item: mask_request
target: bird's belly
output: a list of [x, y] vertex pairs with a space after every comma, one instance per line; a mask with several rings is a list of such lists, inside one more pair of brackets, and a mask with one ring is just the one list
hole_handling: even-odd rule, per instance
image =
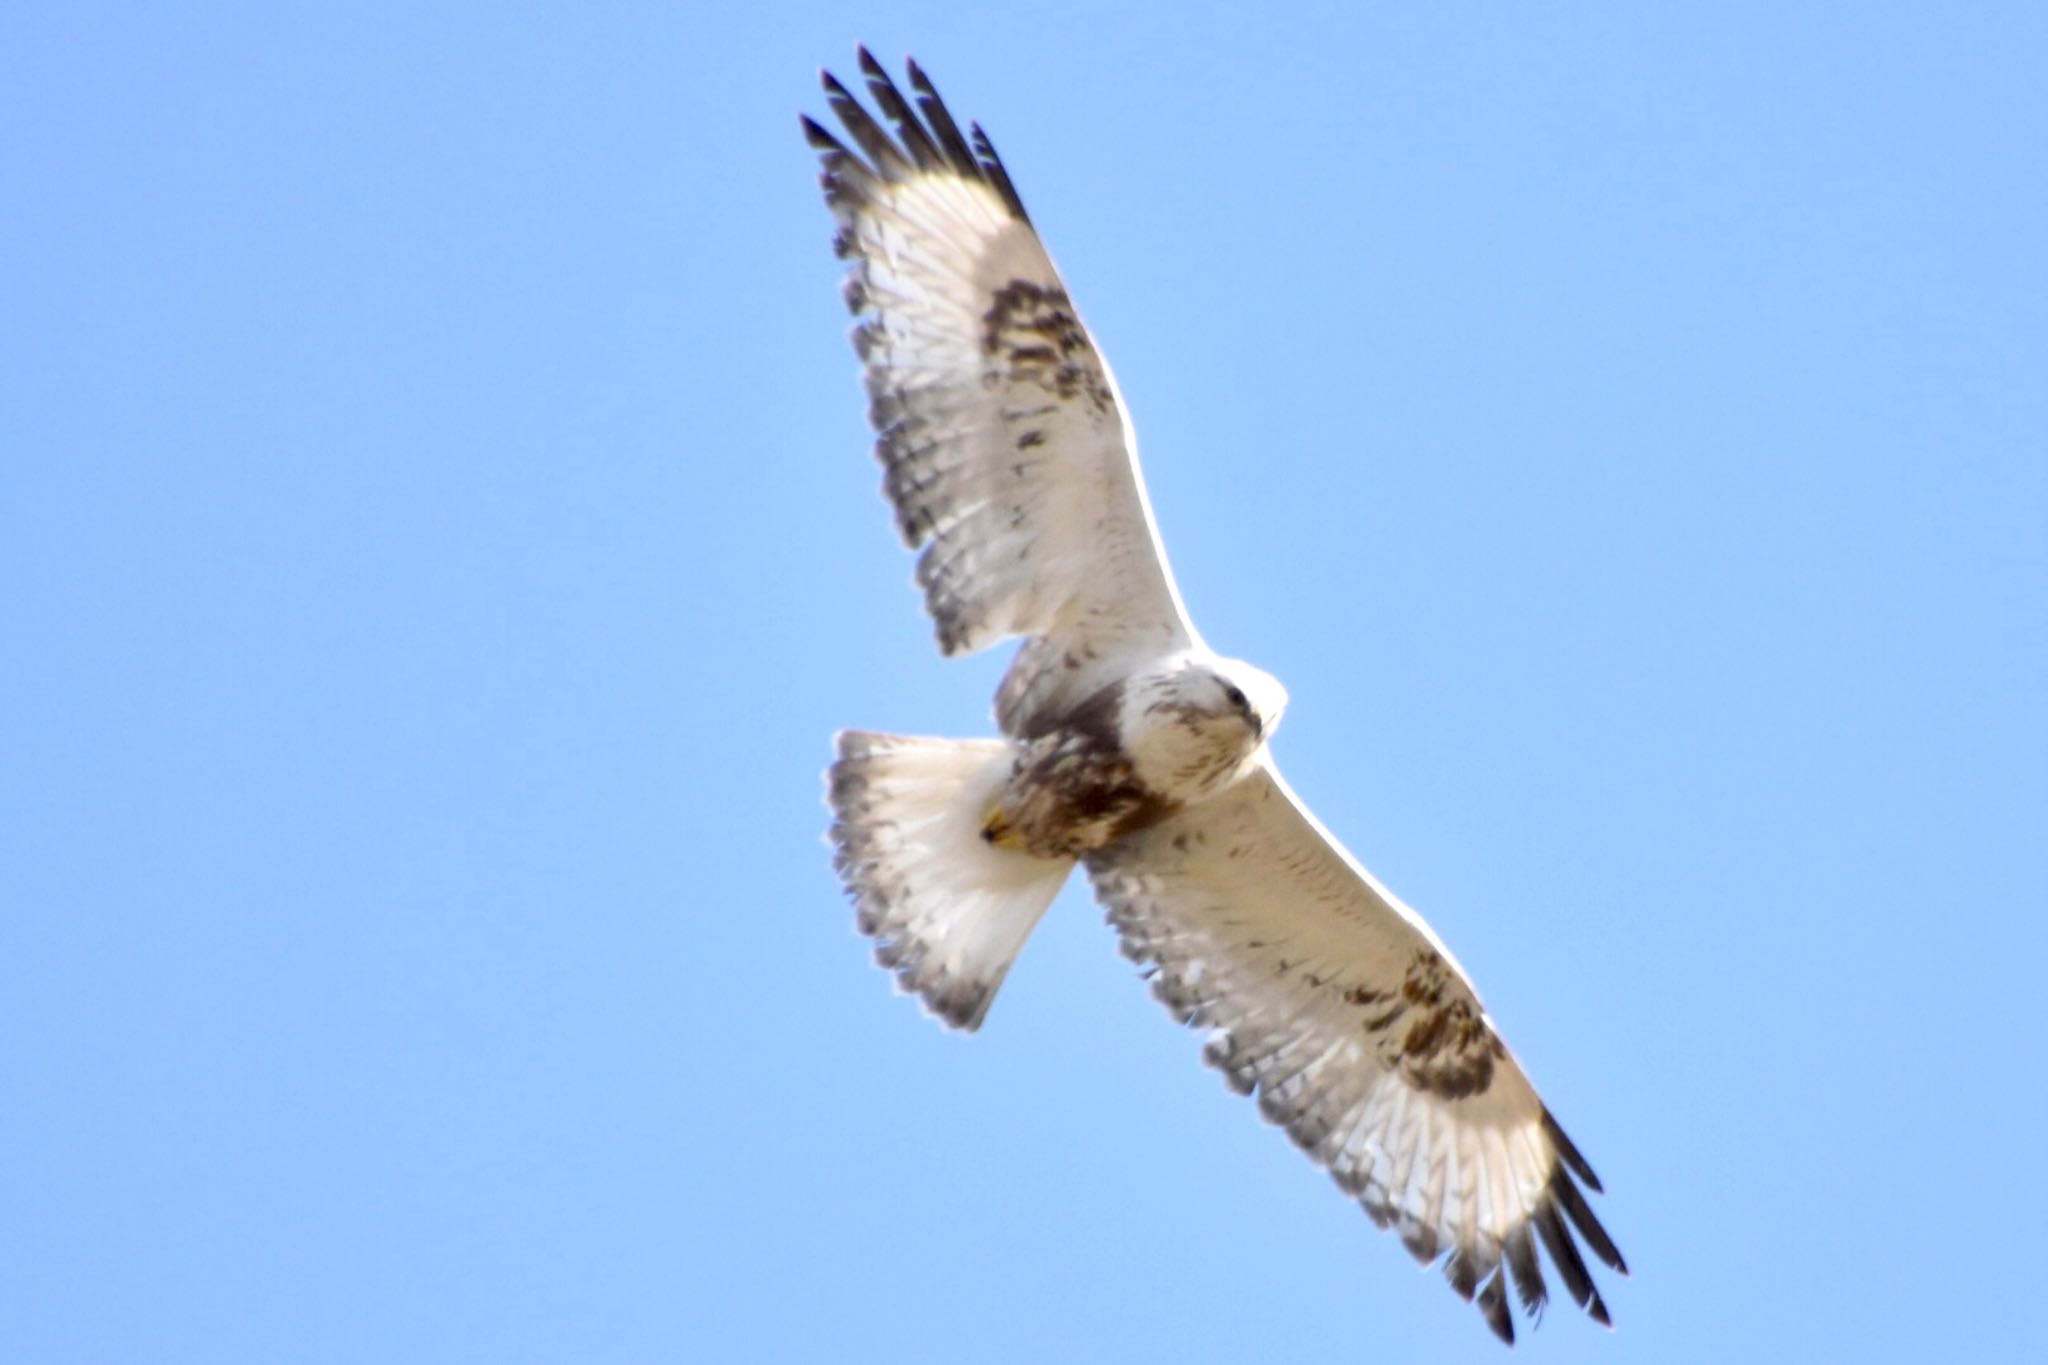
[[1019, 746], [1011, 776], [984, 819], [981, 836], [994, 846], [1049, 858], [1078, 858], [1171, 815], [1180, 805], [1157, 794], [1140, 782], [1128, 757], [1093, 737], [1071, 731], [1057, 731]]

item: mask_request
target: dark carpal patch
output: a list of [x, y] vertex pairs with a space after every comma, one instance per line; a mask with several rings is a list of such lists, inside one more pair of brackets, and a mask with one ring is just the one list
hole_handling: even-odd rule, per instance
[[[1367, 1011], [1361, 1026], [1376, 1038], [1380, 1057], [1412, 1086], [1447, 1099], [1461, 1099], [1484, 1092], [1492, 1082], [1496, 1062], [1506, 1051], [1468, 996], [1454, 986], [1448, 965], [1439, 954], [1427, 950], [1416, 953], [1397, 991], [1376, 991], [1354, 986], [1344, 994], [1346, 1002]], [[1405, 1022], [1397, 1033], [1393, 1026]]]
[[1075, 721], [1025, 744], [984, 836], [995, 842], [1043, 857], [1079, 858], [1166, 818], [1181, 808], [1141, 784], [1128, 757], [1114, 743], [1113, 718], [1105, 723], [1099, 712], [1114, 716], [1113, 697], [1092, 708], [1084, 704]]
[[1030, 383], [1065, 400], [1084, 398], [1100, 412], [1109, 412], [1114, 402], [1088, 337], [1063, 290], [1015, 278], [997, 290], [983, 320], [983, 352], [1003, 367], [1003, 377], [1010, 381]]
[[822, 72], [823, 87], [834, 111], [869, 160], [865, 164], [851, 154], [831, 134], [807, 116], [800, 120], [807, 140], [824, 161], [823, 187], [829, 202], [865, 203], [872, 180], [904, 181], [915, 175], [948, 170], [963, 179], [988, 185], [1018, 222], [1030, 221], [1007, 170], [989, 139], [978, 124], [971, 124], [965, 136], [928, 77], [913, 59], [906, 64], [916, 103], [915, 113], [879, 62], [862, 46], [857, 57], [868, 89], [901, 140], [892, 139], [835, 77]]

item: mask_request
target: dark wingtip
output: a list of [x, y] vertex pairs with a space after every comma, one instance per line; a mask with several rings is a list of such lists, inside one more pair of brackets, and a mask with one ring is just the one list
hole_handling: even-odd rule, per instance
[[799, 114], [800, 124], [807, 142], [812, 148], [821, 152], [834, 151], [844, 151], [843, 147], [833, 135], [807, 114]]
[[970, 123], [972, 145], [979, 158], [983, 176], [1020, 221], [1029, 223], [1029, 217], [1002, 161], [993, 144], [979, 123]]
[[1562, 1211], [1602, 1262], [1625, 1275], [1627, 1270], [1618, 1248], [1566, 1171], [1558, 1169], [1553, 1172], [1549, 1190], [1554, 1205]]
[[1542, 1114], [1542, 1128], [1559, 1155], [1584, 1184], [1596, 1193], [1604, 1193], [1604, 1188], [1588, 1162], [1561, 1128], [1547, 1107]]
[[1469, 1258], [1455, 1251], [1445, 1262], [1443, 1272], [1450, 1286], [1459, 1297], [1469, 1302], [1473, 1300], [1479, 1281], [1479, 1274], [1476, 1264]]
[[1569, 1296], [1580, 1308], [1592, 1313], [1599, 1300], [1591, 1275], [1577, 1247], [1553, 1206], [1543, 1203], [1532, 1217], [1531, 1221], [1562, 1281]]
[[884, 68], [863, 50], [862, 69], [869, 91], [884, 116], [894, 127], [903, 152], [907, 153], [913, 166], [920, 172], [928, 172], [946, 167], [947, 157]]
[[1544, 1279], [1528, 1223], [1523, 1223], [1505, 1237], [1502, 1244], [1505, 1273], [1509, 1274], [1525, 1311], [1538, 1320], [1548, 1299], [1548, 1287]]
[[1508, 1306], [1505, 1288], [1505, 1276], [1497, 1271], [1478, 1293], [1476, 1302], [1485, 1321], [1494, 1334], [1503, 1344], [1513, 1347], [1515, 1339], [1513, 1318]]

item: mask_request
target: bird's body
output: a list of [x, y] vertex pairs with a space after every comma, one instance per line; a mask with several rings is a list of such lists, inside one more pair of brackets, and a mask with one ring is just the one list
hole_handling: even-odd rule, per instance
[[[1049, 729], [1016, 742], [1012, 774], [993, 805], [983, 836], [996, 846], [1048, 857], [1080, 858], [1145, 829], [1215, 794], [1243, 773], [1278, 720], [1285, 695], [1275, 680], [1242, 663], [1215, 659], [1204, 652], [1181, 651], [1126, 679], [1107, 684], [1053, 721]], [[1269, 699], [1267, 711], [1258, 711], [1245, 684]]]
[[1509, 1285], [1533, 1313], [1548, 1295], [1535, 1247], [1540, 1240], [1574, 1300], [1602, 1323], [1609, 1319], [1572, 1234], [1615, 1270], [1624, 1263], [1578, 1187], [1599, 1185], [1500, 1039], [1464, 975], [1425, 923], [1360, 867], [1285, 787], [1267, 747], [1288, 700], [1270, 674], [1211, 652], [1188, 619], [1159, 544], [1118, 390], [985, 135], [962, 131], [914, 63], [911, 104], [864, 50], [860, 64], [892, 136], [830, 75], [826, 92], [863, 159], [806, 118], [838, 229], [885, 484], [945, 654], [967, 653], [1014, 636], [1024, 641], [995, 698], [1002, 739], [954, 740], [843, 732], [828, 780], [836, 863], [881, 963], [949, 1025], [977, 1028], [1033, 926], [1076, 866], [1084, 867], [1124, 944], [1176, 1018], [1210, 1031], [1204, 1055], [1421, 1260], [1432, 1261], [1510, 1342]]

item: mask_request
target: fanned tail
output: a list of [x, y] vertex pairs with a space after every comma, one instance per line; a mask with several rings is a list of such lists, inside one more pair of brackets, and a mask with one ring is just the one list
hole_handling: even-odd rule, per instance
[[836, 867], [856, 907], [859, 930], [876, 939], [876, 959], [946, 1024], [971, 1031], [980, 1025], [1009, 967], [1072, 869], [1073, 863], [996, 848], [983, 838], [983, 820], [1011, 770], [1012, 748], [1005, 741], [916, 738], [847, 730], [837, 737], [838, 758], [827, 774]]

